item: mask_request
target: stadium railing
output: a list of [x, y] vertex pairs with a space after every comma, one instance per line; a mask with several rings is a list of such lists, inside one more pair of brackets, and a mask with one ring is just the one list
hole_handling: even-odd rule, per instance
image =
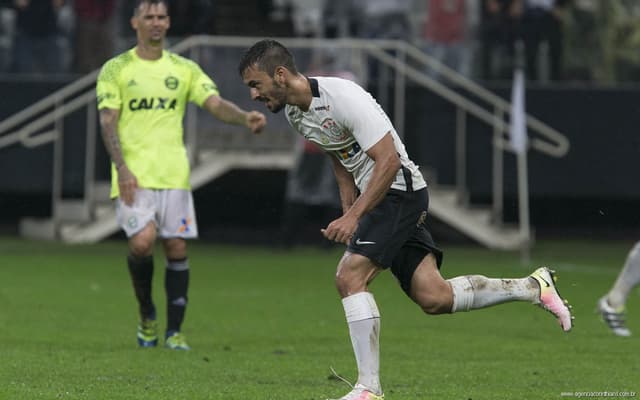
[[[336, 54], [342, 68], [351, 70], [364, 85], [371, 84], [381, 88], [391, 88], [393, 94], [381, 89], [376, 98], [391, 115], [398, 134], [404, 135], [407, 81], [431, 91], [455, 106], [456, 110], [455, 136], [456, 172], [454, 189], [432, 188], [431, 213], [489, 247], [506, 249], [527, 248], [532, 237], [529, 219], [527, 171], [527, 151], [515, 152], [510, 142], [511, 103], [445, 66], [413, 45], [402, 41], [388, 40], [280, 38], [295, 54], [299, 64], [305, 67], [312, 64], [315, 52], [323, 50]], [[94, 71], [5, 120], [0, 122], [0, 148], [17, 143], [29, 148], [54, 142], [53, 188], [52, 192], [53, 214], [47, 229], [48, 235], [62, 240], [62, 224], [71, 220], [84, 225], [96, 222], [95, 204], [105, 199], [104, 183], [95, 182], [95, 148], [97, 136], [97, 118], [94, 87], [98, 71]], [[194, 168], [212, 159], [211, 152], [229, 157], [218, 157], [218, 170], [222, 173], [232, 166], [241, 167], [244, 159], [250, 168], [259, 167], [260, 160], [254, 155], [272, 155], [264, 163], [286, 169], [294, 137], [283, 118], [270, 118], [268, 132], [251, 138], [237, 132], [242, 129], [215, 121], [196, 108], [189, 107], [186, 114], [185, 139]], [[261, 38], [244, 37], [192, 36], [171, 47], [172, 51], [185, 55], [197, 62], [214, 77], [224, 96], [246, 108], [254, 108], [245, 88], [237, 75], [236, 65], [242, 51]], [[468, 120], [470, 116], [492, 127], [492, 198], [490, 211], [479, 214], [477, 208], [471, 209], [468, 204], [466, 166]], [[62, 189], [64, 118], [84, 107], [87, 112], [84, 199], [63, 199]], [[568, 152], [569, 142], [565, 136], [531, 115], [526, 115], [525, 119], [528, 135], [528, 149], [553, 157], [562, 157]], [[518, 189], [519, 219], [517, 228], [503, 226], [504, 152], [513, 152], [518, 160]], [[435, 71], [439, 78], [435, 80], [425, 69]], [[206, 179], [214, 179], [218, 173], [205, 173]], [[220, 166], [220, 159], [229, 160], [226, 168]], [[371, 74], [371, 64], [376, 64], [377, 73]], [[111, 224], [105, 233], [117, 228]]]

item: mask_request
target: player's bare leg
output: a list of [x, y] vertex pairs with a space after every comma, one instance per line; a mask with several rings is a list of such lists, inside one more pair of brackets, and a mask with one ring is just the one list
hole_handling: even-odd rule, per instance
[[377, 267], [366, 257], [356, 254], [346, 252], [339, 263], [336, 275], [336, 287], [341, 295], [358, 369], [358, 380], [352, 391], [340, 399], [343, 400], [379, 400], [383, 398], [382, 390], [379, 377], [379, 350], [380, 316], [376, 303], [372, 294], [367, 291], [368, 283], [382, 270]]

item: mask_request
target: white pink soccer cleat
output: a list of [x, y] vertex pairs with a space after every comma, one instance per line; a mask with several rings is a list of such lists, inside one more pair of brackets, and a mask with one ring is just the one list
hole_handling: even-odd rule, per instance
[[356, 384], [351, 392], [347, 394], [339, 399], [327, 399], [330, 400], [384, 400], [384, 394], [377, 395], [370, 391], [364, 386], [359, 384]]
[[560, 325], [565, 332], [571, 331], [574, 318], [571, 313], [571, 307], [567, 300], [562, 299], [555, 285], [556, 278], [553, 271], [545, 267], [540, 267], [529, 276], [536, 280], [540, 286], [540, 296], [539, 300], [536, 304], [553, 314], [557, 318]]

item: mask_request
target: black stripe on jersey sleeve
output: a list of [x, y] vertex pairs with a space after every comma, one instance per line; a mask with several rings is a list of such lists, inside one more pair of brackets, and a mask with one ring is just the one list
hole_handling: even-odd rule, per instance
[[320, 97], [319, 87], [317, 79], [309, 78], [307, 78], [308, 81], [310, 86], [313, 97]]
[[412, 175], [410, 170], [404, 166], [401, 167], [405, 183], [407, 192], [413, 192], [413, 188]]

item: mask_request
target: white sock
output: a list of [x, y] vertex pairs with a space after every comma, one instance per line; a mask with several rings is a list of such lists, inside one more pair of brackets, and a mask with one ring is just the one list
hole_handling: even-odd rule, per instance
[[358, 368], [358, 384], [362, 385], [376, 394], [381, 395], [382, 391], [379, 378], [379, 349], [380, 315], [376, 303], [372, 294], [368, 292], [361, 292], [342, 299], [344, 309], [349, 328], [350, 335]]
[[614, 308], [619, 308], [624, 306], [627, 300], [628, 296], [632, 289], [640, 283], [640, 242], [637, 242], [628, 255], [624, 266], [617, 278], [613, 287], [608, 294], [607, 301]]
[[451, 312], [464, 311], [487, 307], [493, 305], [516, 300], [536, 302], [539, 296], [539, 287], [537, 283], [528, 277], [519, 279], [492, 279], [479, 275], [469, 275], [453, 278], [448, 280], [452, 287], [453, 291], [453, 306]]

